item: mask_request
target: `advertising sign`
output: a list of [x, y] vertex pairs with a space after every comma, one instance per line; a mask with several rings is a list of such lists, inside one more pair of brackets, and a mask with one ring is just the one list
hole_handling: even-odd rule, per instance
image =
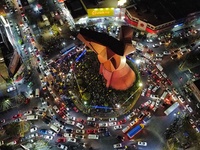
[[88, 17], [103, 17], [110, 16], [114, 16], [114, 8], [96, 8], [94, 9], [87, 9]]

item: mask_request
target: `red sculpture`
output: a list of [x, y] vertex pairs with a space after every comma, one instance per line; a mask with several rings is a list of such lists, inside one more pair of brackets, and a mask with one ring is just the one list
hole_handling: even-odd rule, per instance
[[120, 30], [120, 41], [104, 33], [102, 33], [86, 29], [81, 29], [80, 32], [77, 37], [87, 46], [97, 54], [100, 65], [99, 73], [103, 75], [106, 80], [106, 87], [112, 87], [113, 89], [120, 90], [125, 90], [132, 86], [136, 79], [136, 77], [135, 73], [129, 66], [126, 62], [126, 55], [127, 55], [133, 51], [134, 51], [134, 48], [132, 47], [131, 40], [133, 32], [131, 28], [127, 26], [122, 26]]

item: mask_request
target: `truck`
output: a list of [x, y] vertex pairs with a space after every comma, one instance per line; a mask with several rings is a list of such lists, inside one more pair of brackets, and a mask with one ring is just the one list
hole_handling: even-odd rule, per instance
[[165, 114], [168, 115], [172, 113], [175, 109], [179, 107], [179, 103], [177, 102], [174, 103], [174, 104], [169, 107], [169, 108], [164, 111]]
[[144, 128], [144, 124], [140, 124], [136, 126], [130, 130], [127, 134], [127, 136], [131, 139], [132, 138]]

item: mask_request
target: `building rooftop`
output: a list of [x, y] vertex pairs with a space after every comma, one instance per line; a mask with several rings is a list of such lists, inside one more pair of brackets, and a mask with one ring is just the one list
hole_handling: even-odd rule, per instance
[[127, 7], [128, 12], [133, 16], [139, 18], [142, 20], [155, 26], [169, 22], [174, 20], [178, 20], [182, 18], [184, 18], [189, 14], [200, 11], [200, 1], [198, 0], [190, 0], [192, 1], [184, 0], [139, 0], [141, 1], [137, 0], [135, 1], [137, 2], [132, 5]]
[[194, 83], [199, 90], [200, 90], [200, 79], [195, 81], [194, 82]]
[[96, 0], [82, 0], [82, 1], [86, 7], [87, 9], [98, 8], [116, 8], [118, 3], [118, 0], [102, 0], [98, 2], [98, 4], [94, 1]]

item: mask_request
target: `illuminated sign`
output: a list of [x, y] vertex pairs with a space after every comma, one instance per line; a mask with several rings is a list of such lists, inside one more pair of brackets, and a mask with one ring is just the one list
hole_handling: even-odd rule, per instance
[[110, 16], [114, 16], [114, 8], [100, 8], [98, 9], [87, 9], [88, 17], [101, 17]]

